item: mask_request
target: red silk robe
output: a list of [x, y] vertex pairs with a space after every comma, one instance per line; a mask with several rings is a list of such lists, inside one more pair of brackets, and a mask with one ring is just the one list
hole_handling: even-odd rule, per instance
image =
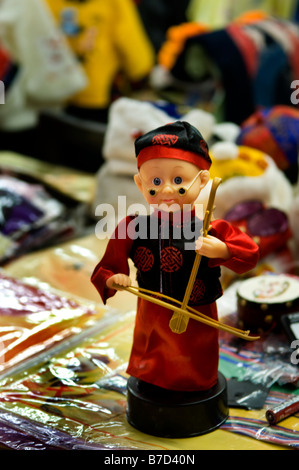
[[[183, 391], [197, 391], [206, 390], [217, 384], [218, 374], [219, 346], [218, 341], [218, 330], [190, 318], [186, 332], [179, 334], [170, 331], [169, 322], [172, 315], [172, 311], [154, 304], [146, 300], [138, 298], [136, 318], [132, 348], [127, 370], [128, 374], [144, 381], [170, 390]], [[96, 267], [92, 275], [91, 280], [105, 303], [110, 296], [114, 295], [116, 291], [106, 287], [106, 280], [114, 274], [119, 273], [129, 274], [128, 260], [134, 245], [133, 237], [128, 228], [132, 218], [128, 217], [117, 226], [114, 236], [110, 239], [103, 257]], [[215, 220], [209, 233], [225, 242], [232, 256], [227, 260], [206, 258], [208, 269], [212, 270], [222, 265], [227, 267], [240, 274], [248, 271], [256, 265], [259, 257], [259, 249], [252, 239], [237, 228], [232, 226], [224, 220]], [[215, 299], [223, 293], [216, 291], [214, 301], [204, 304], [204, 297], [200, 300], [200, 305], [192, 307], [214, 319], [218, 319]], [[185, 266], [181, 274], [186, 283], [191, 273], [192, 264], [188, 273]], [[171, 275], [168, 271], [167, 277], [170, 286]], [[205, 276], [200, 281], [204, 288]], [[150, 240], [146, 239], [147, 247], [150, 247]], [[168, 246], [173, 242], [168, 240]], [[167, 291], [162, 294], [170, 295]]]

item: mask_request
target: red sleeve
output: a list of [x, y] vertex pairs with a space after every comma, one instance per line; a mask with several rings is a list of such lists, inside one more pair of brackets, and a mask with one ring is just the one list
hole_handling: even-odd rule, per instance
[[133, 238], [128, 236], [128, 224], [132, 219], [131, 217], [127, 217], [120, 222], [108, 243], [104, 256], [95, 268], [91, 277], [91, 281], [99, 293], [105, 305], [107, 299], [115, 294], [116, 290], [106, 288], [106, 280], [113, 275], [119, 273], [129, 275], [129, 271], [128, 258], [132, 244]]
[[231, 256], [228, 260], [214, 259], [209, 259], [209, 266], [213, 267], [221, 265], [226, 267], [239, 274], [246, 273], [255, 267], [259, 258], [259, 247], [248, 235], [244, 233], [238, 228], [233, 226], [224, 220], [216, 220], [211, 223], [212, 227], [210, 231], [211, 235], [216, 237], [225, 242], [230, 252]]

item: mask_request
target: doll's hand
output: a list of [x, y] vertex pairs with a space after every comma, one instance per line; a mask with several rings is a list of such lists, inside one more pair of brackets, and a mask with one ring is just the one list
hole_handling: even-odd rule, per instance
[[217, 258], [226, 259], [230, 258], [230, 253], [225, 243], [217, 238], [210, 235], [205, 236], [207, 237], [200, 237], [196, 240], [195, 247], [195, 251], [199, 254], [206, 257], [211, 258]]
[[131, 281], [130, 277], [124, 274], [120, 273], [119, 273], [117, 274], [116, 274], [107, 279], [106, 283], [106, 287], [109, 288], [118, 290], [116, 286], [113, 284], [116, 284], [123, 287], [127, 287], [131, 285]]

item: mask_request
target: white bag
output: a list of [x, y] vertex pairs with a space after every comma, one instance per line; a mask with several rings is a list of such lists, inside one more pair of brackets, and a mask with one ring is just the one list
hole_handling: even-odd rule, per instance
[[[6, 97], [4, 108], [12, 105], [14, 113], [19, 108], [29, 106], [33, 102], [35, 106], [40, 108], [54, 104], [59, 105], [86, 86], [87, 80], [85, 73], [81, 67], [56, 24], [52, 13], [44, 0], [1, 0], [0, 5], [0, 43], [10, 54], [13, 62], [17, 63], [20, 71]], [[0, 116], [7, 114], [9, 110], [0, 108]], [[11, 104], [9, 93], [13, 95]]]

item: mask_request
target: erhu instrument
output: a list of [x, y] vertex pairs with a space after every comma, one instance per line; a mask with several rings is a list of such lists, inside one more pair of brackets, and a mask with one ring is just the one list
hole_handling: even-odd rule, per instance
[[[172, 316], [169, 323], [170, 329], [175, 333], [180, 334], [186, 331], [190, 319], [198, 321], [215, 328], [232, 334], [248, 341], [255, 341], [261, 337], [251, 335], [249, 330], [245, 331], [225, 324], [217, 320], [213, 319], [190, 307], [188, 304], [202, 257], [199, 253], [196, 253], [195, 258], [184, 296], [182, 302], [178, 300], [161, 293], [138, 287], [133, 286], [127, 287], [121, 286], [114, 284], [115, 288], [127, 291], [138, 297], [170, 310], [173, 312]], [[221, 182], [221, 178], [214, 178], [212, 182], [209, 198], [203, 223], [202, 233], [203, 237], [207, 236], [209, 229], [214, 207], [214, 203], [217, 189]]]

